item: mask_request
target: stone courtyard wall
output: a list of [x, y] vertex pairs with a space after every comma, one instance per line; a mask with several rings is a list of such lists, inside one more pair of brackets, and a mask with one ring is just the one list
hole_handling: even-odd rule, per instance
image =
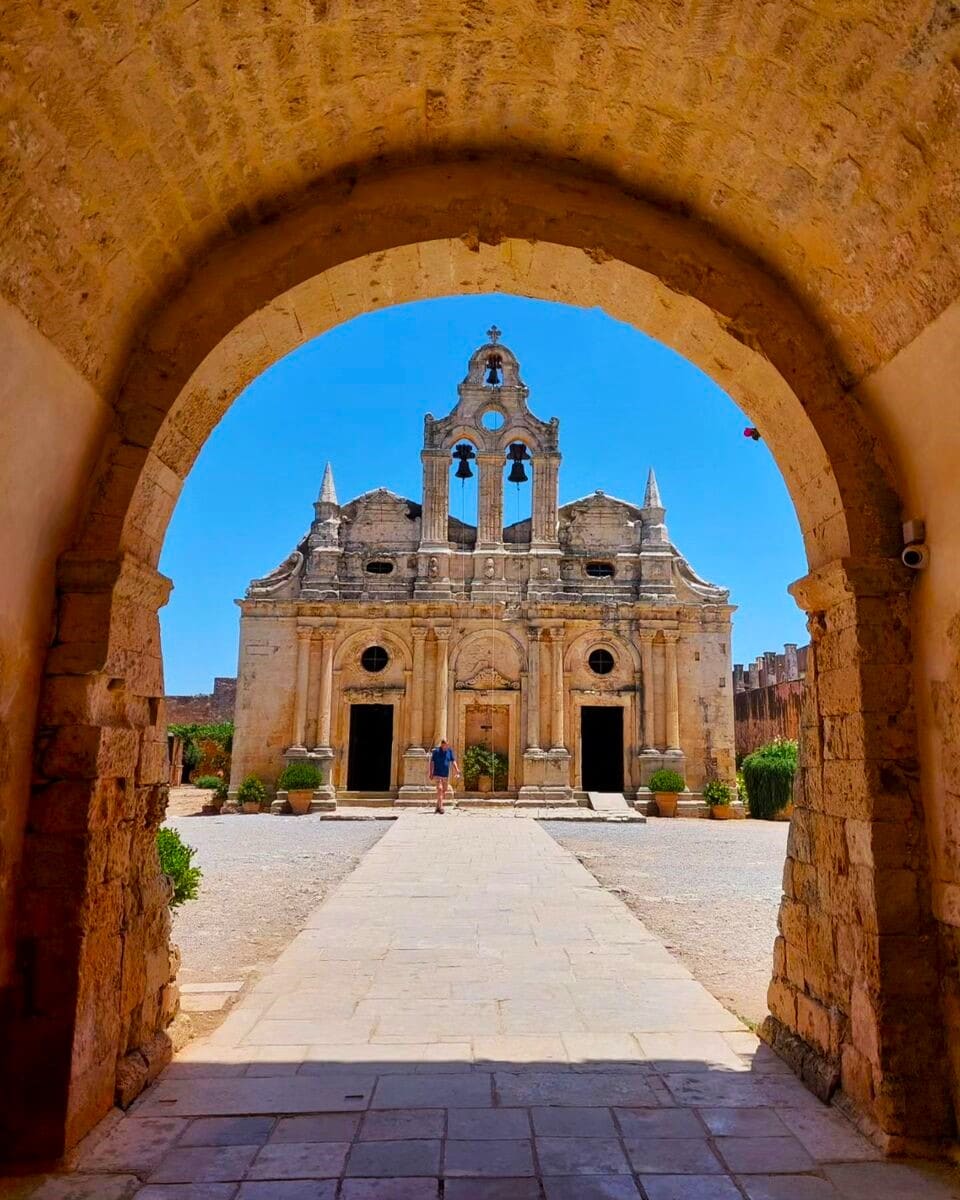
[[169, 696], [165, 698], [168, 724], [212, 724], [233, 720], [236, 702], [237, 684], [237, 677], [215, 677], [213, 691], [207, 694]]

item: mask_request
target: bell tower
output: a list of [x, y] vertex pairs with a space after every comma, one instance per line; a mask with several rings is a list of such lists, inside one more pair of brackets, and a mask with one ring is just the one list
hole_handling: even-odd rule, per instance
[[[487, 333], [488, 340], [470, 357], [467, 375], [458, 387], [458, 403], [446, 417], [437, 420], [429, 413], [424, 421], [422, 532], [418, 563], [417, 598], [451, 596], [454, 586], [451, 574], [452, 551], [448, 534], [450, 464], [453, 458], [459, 460], [458, 474], [471, 473], [474, 460], [478, 471], [478, 523], [470, 592], [472, 598], [505, 599], [518, 593], [520, 580], [508, 581], [506, 563], [509, 556], [504, 543], [504, 467], [510, 461], [512, 481], [526, 482], [530, 466], [533, 474], [531, 533], [528, 550], [527, 593], [532, 596], [549, 596], [559, 588], [558, 496], [559, 450], [557, 417], [545, 423], [530, 412], [527, 402], [529, 390], [521, 380], [518, 359], [500, 340], [502, 333], [494, 324]], [[501, 420], [484, 420], [495, 413]]]

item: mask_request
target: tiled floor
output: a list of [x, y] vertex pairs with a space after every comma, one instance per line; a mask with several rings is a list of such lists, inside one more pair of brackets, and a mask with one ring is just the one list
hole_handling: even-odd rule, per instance
[[944, 1200], [960, 1196], [956, 1175], [943, 1165], [883, 1162], [842, 1116], [821, 1104], [675, 961], [662, 944], [533, 821], [463, 820], [405, 814], [309, 921], [266, 976], [207, 1041], [193, 1043], [126, 1115], [110, 1117], [81, 1149], [72, 1174], [7, 1185], [0, 1194], [42, 1200], [436, 1200]]

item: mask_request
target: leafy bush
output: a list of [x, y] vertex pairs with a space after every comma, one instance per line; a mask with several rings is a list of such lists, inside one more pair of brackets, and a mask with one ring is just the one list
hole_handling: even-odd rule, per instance
[[157, 847], [161, 870], [171, 879], [174, 887], [174, 893], [170, 903], [170, 907], [175, 907], [188, 900], [196, 899], [198, 893], [202, 872], [200, 868], [191, 866], [192, 858], [196, 851], [184, 843], [176, 829], [162, 827], [157, 832]]
[[744, 759], [742, 769], [751, 816], [761, 819], [773, 819], [792, 799], [794, 778], [796, 773], [798, 754], [796, 742], [779, 739], [756, 750]]
[[195, 787], [207, 789], [217, 789], [221, 782], [221, 777], [214, 775], [201, 775], [193, 781]]
[[731, 804], [731, 789], [729, 785], [718, 779], [711, 779], [704, 786], [702, 790], [703, 798], [710, 807], [726, 805]]
[[463, 768], [466, 786], [470, 789], [476, 787], [480, 775], [486, 775], [492, 778], [494, 790], [500, 785], [506, 785], [509, 762], [508, 757], [480, 744], [468, 747], [464, 755]]
[[183, 765], [186, 779], [199, 768], [204, 767], [210, 772], [228, 768], [234, 730], [233, 721], [206, 724], [194, 723], [177, 723], [168, 726], [168, 733], [181, 738], [183, 742]]
[[249, 775], [240, 785], [237, 792], [237, 800], [238, 804], [251, 803], [256, 803], [261, 806], [266, 798], [266, 788], [262, 781], [255, 775]]
[[214, 795], [215, 799], [222, 804], [228, 799], [228, 782], [224, 777], [218, 780]]
[[314, 763], [305, 761], [292, 761], [285, 766], [277, 782], [277, 789], [286, 791], [297, 790], [313, 790], [321, 784], [322, 778], [321, 772]]
[[650, 792], [677, 793], [685, 790], [685, 782], [682, 776], [676, 772], [666, 769], [659, 769], [653, 773], [648, 784]]

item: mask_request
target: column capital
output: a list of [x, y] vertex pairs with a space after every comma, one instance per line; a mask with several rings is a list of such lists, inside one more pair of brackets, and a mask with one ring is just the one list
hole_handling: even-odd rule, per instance
[[448, 627], [440, 627], [433, 630], [435, 638], [439, 642], [446, 642], [449, 640], [452, 630]]
[[335, 636], [335, 629], [331, 627], [320, 627], [315, 630], [315, 636], [322, 644], [326, 644], [332, 642]]
[[313, 627], [309, 625], [298, 624], [296, 632], [297, 634], [297, 638], [301, 641], [309, 641], [314, 637], [315, 631]]
[[651, 630], [640, 630], [637, 635], [641, 643], [646, 644], [652, 644], [654, 641], [656, 636], [656, 632]]
[[809, 614], [830, 609], [848, 600], [872, 597], [882, 598], [892, 594], [905, 593], [910, 590], [915, 577], [897, 558], [840, 558], [827, 563], [787, 587], [801, 609]]
[[565, 630], [563, 626], [550, 626], [545, 631], [548, 635], [550, 640], [555, 643], [562, 643], [565, 636]]
[[676, 643], [680, 640], [680, 635], [679, 631], [670, 630], [661, 631], [665, 643]]
[[411, 627], [411, 635], [415, 642], [425, 640], [428, 634], [429, 630], [426, 626], [417, 626], [415, 625]]

